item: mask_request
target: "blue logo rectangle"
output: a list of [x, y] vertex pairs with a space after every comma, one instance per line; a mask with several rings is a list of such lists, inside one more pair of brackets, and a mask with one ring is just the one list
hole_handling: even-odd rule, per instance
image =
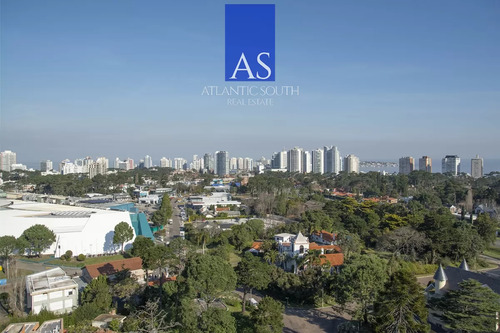
[[275, 81], [275, 4], [261, 4], [257, 5], [243, 4], [225, 4], [225, 81]]

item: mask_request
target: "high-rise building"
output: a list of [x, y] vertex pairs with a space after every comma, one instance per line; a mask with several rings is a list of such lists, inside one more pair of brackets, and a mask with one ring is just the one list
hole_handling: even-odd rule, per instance
[[336, 146], [325, 146], [324, 149], [324, 173], [331, 173], [338, 174], [341, 170], [342, 172], [342, 161], [339, 150]]
[[117, 157], [116, 156], [114, 163], [114, 169], [120, 169], [120, 164], [122, 161]]
[[11, 171], [11, 167], [12, 165], [17, 163], [16, 160], [16, 153], [9, 150], [5, 150], [7, 151], [0, 152], [0, 170], [2, 171], [6, 171], [10, 172]]
[[411, 173], [415, 168], [414, 158], [412, 157], [403, 157], [399, 159], [399, 173], [407, 175]]
[[350, 154], [352, 155], [347, 155], [344, 160], [344, 171], [346, 171], [348, 173], [359, 173], [359, 159], [357, 156]]
[[95, 162], [91, 163], [88, 167], [89, 178], [91, 179], [97, 175], [99, 174], [102, 175], [106, 175], [109, 164], [109, 162], [107, 158], [103, 157], [98, 157]]
[[230, 157], [230, 163], [229, 163], [230, 165], [229, 170], [238, 170], [238, 159], [236, 157], [232, 157], [231, 159]]
[[483, 175], [483, 159], [478, 156], [480, 155], [476, 155], [476, 157], [471, 159], [471, 176], [474, 178], [481, 178]]
[[312, 171], [312, 164], [311, 153], [308, 151], [304, 151], [303, 156], [303, 172], [306, 173], [311, 173]]
[[315, 173], [323, 174], [324, 172], [324, 150], [319, 148], [320, 149], [313, 150], [312, 153], [312, 172]]
[[40, 168], [41, 172], [45, 172], [49, 171], [53, 169], [53, 162], [50, 160], [40, 161]]
[[151, 156], [147, 155], [144, 158], [144, 168], [152, 168], [153, 166], [153, 164]]
[[288, 159], [287, 166], [287, 170], [290, 172], [298, 172], [302, 173], [303, 171], [303, 149], [298, 147], [294, 147], [294, 148], [288, 151], [287, 158]]
[[134, 160], [130, 158], [127, 158], [127, 160], [125, 160], [127, 167], [126, 171], [127, 170], [133, 170], [135, 167]]
[[251, 171], [253, 170], [254, 160], [251, 158], [248, 157], [244, 159], [243, 163], [243, 169], [247, 171]]
[[212, 172], [213, 171], [215, 170], [215, 161], [213, 156], [209, 153], [205, 153], [203, 158], [204, 162], [204, 168]]
[[432, 172], [432, 159], [428, 156], [421, 156], [423, 157], [419, 159], [419, 170], [422, 171]]
[[172, 162], [171, 160], [166, 158], [167, 157], [162, 157], [160, 160], [160, 167], [165, 168], [169, 167], [170, 169], [172, 166]]
[[174, 158], [173, 167], [176, 170], [180, 170], [184, 169], [184, 165], [188, 163], [187, 162], [184, 158]]
[[282, 150], [284, 151], [274, 153], [271, 160], [271, 168], [274, 169], [287, 169], [288, 162], [287, 159], [287, 151]]
[[105, 157], [98, 157], [96, 160], [98, 174], [104, 175], [106, 174], [109, 167], [109, 160]]
[[229, 174], [229, 155], [227, 151], [217, 151], [215, 155], [216, 165], [216, 171], [217, 175], [222, 176]]
[[446, 155], [442, 160], [442, 173], [450, 173], [454, 175], [458, 175], [460, 172], [460, 166], [461, 164], [460, 159], [461, 158], [456, 155]]

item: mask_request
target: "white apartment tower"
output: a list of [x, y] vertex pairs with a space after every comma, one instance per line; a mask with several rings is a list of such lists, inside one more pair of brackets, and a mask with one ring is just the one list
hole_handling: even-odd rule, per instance
[[3, 171], [8, 171], [8, 172], [12, 171], [11, 166], [16, 163], [16, 153], [9, 150], [5, 150], [7, 151], [0, 152], [0, 170]]
[[460, 159], [461, 158], [456, 155], [446, 155], [442, 160], [442, 173], [451, 173], [454, 175], [458, 175], [460, 172], [460, 163], [461, 165]]
[[399, 174], [403, 174], [407, 175], [411, 173], [415, 168], [414, 158], [412, 157], [403, 157], [399, 159]]
[[350, 154], [351, 155], [347, 155], [344, 160], [344, 171], [346, 171], [348, 173], [359, 173], [359, 159], [357, 156]]
[[144, 166], [145, 168], [149, 168], [153, 167], [153, 164], [151, 156], [147, 155], [144, 158]]
[[303, 172], [303, 149], [298, 147], [295, 147], [289, 151], [288, 152], [287, 157], [288, 159], [287, 168], [289, 172]]
[[324, 150], [324, 173], [331, 173], [338, 174], [341, 170], [342, 172], [342, 161], [339, 150], [336, 146], [325, 146], [323, 150]]
[[324, 172], [324, 150], [319, 148], [320, 149], [313, 150], [312, 153], [312, 172], [315, 173], [323, 174]]
[[171, 160], [166, 158], [167, 157], [162, 157], [160, 160], [160, 167], [165, 168], [169, 167], [170, 169], [172, 166], [172, 162]]
[[479, 178], [481, 178], [483, 175], [483, 159], [476, 155], [476, 157], [471, 159], [471, 176], [476, 179]]

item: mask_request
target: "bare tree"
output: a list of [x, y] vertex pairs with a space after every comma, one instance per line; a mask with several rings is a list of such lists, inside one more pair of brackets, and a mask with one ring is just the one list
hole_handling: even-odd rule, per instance
[[408, 226], [405, 226], [397, 229], [383, 236], [377, 245], [380, 250], [391, 252], [395, 256], [402, 256], [406, 259], [412, 260], [416, 260], [419, 254], [428, 242], [428, 241], [424, 234]]
[[167, 315], [166, 311], [161, 308], [159, 301], [148, 301], [142, 309], [136, 312], [135, 316], [139, 322], [138, 332], [153, 333], [161, 333], [168, 332], [172, 328], [176, 326], [180, 326], [180, 323], [174, 322], [167, 322]]

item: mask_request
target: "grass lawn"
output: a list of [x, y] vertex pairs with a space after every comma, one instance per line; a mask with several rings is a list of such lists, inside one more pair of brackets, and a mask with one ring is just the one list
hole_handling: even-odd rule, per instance
[[499, 247], [491, 246], [489, 248], [484, 251], [484, 254], [491, 257], [498, 259], [500, 259], [500, 249]]
[[49, 261], [49, 260], [55, 258], [51, 255], [42, 255], [39, 257], [24, 257], [26, 256], [18, 257], [18, 258], [23, 261], [36, 262], [36, 263], [40, 262], [44, 262]]
[[230, 256], [229, 260], [230, 264], [234, 267], [236, 267], [241, 260], [241, 257], [234, 253], [235, 252], [230, 252], [229, 255]]
[[[17, 269], [17, 277], [21, 277], [32, 274], [34, 272], [30, 270], [18, 269]], [[0, 271], [0, 279], [4, 279], [7, 278], [7, 277], [4, 271]]]
[[83, 266], [106, 262], [125, 259], [124, 255], [119, 254], [118, 255], [106, 256], [87, 258], [83, 261], [78, 261], [74, 258], [70, 261], [63, 260], [59, 259], [54, 259], [47, 262], [49, 264], [57, 265], [61, 266], [80, 267], [85, 267]]

